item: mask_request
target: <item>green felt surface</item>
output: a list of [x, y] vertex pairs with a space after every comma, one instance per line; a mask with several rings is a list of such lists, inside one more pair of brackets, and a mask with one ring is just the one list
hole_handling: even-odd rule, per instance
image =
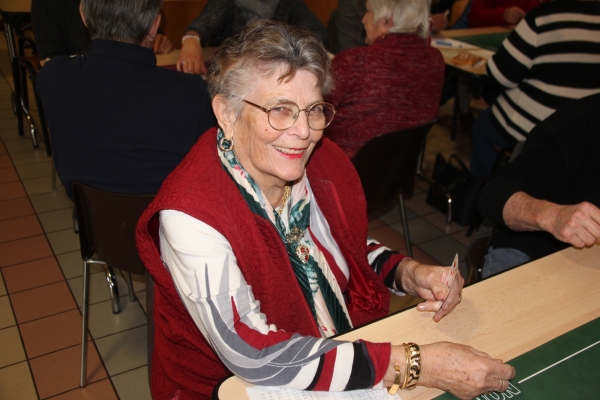
[[496, 52], [501, 45], [504, 39], [508, 36], [510, 32], [502, 32], [500, 33], [486, 34], [482, 35], [464, 36], [453, 38], [456, 40], [468, 43], [479, 47], [485, 49], [490, 50]]
[[[516, 376], [512, 381], [507, 392], [482, 395], [477, 398], [481, 400], [492, 399], [542, 399], [600, 399], [600, 318], [599, 318], [569, 332], [508, 362], [516, 371]], [[456, 399], [451, 394], [444, 394], [436, 399]]]

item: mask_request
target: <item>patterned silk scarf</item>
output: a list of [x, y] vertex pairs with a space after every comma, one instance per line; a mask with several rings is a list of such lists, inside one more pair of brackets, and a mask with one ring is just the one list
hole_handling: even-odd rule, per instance
[[[328, 337], [340, 332], [345, 332], [352, 327], [341, 290], [325, 257], [312, 240], [308, 230], [311, 218], [311, 193], [309, 183], [305, 176], [293, 185], [289, 203], [283, 206], [281, 217], [265, 198], [261, 189], [238, 161], [235, 156], [234, 151], [224, 152], [218, 149], [219, 154], [223, 167], [229, 174], [237, 186], [252, 211], [273, 223], [286, 247], [293, 270], [305, 298], [324, 336]], [[298, 242], [290, 242], [286, 237], [295, 227], [304, 233], [302, 237]], [[303, 246], [309, 249], [309, 256], [307, 262], [302, 262], [296, 250], [297, 246]], [[223, 136], [223, 131], [219, 129], [217, 137], [218, 142]]]

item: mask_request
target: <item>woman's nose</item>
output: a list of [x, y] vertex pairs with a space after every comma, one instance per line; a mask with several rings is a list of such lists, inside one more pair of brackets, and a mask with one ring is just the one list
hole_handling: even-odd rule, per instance
[[290, 129], [290, 133], [295, 135], [302, 139], [307, 139], [310, 135], [310, 127], [308, 124], [308, 120], [307, 115], [305, 110], [300, 110], [298, 114], [297, 118], [294, 124]]

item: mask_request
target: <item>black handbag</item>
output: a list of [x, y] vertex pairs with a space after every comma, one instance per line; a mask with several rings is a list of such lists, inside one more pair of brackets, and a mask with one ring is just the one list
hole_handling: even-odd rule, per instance
[[477, 206], [479, 193], [485, 181], [473, 177], [465, 164], [457, 155], [452, 154], [447, 161], [442, 154], [437, 154], [432, 177], [434, 181], [429, 188], [426, 202], [447, 216], [447, 223], [453, 221], [462, 226], [467, 226], [473, 224], [478, 215]]

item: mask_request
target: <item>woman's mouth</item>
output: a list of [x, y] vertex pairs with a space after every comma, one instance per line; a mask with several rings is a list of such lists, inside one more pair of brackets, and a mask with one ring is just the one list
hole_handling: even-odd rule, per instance
[[292, 148], [288, 148], [277, 146], [273, 146], [274, 148], [288, 158], [301, 158], [306, 150], [305, 148], [298, 149]]

